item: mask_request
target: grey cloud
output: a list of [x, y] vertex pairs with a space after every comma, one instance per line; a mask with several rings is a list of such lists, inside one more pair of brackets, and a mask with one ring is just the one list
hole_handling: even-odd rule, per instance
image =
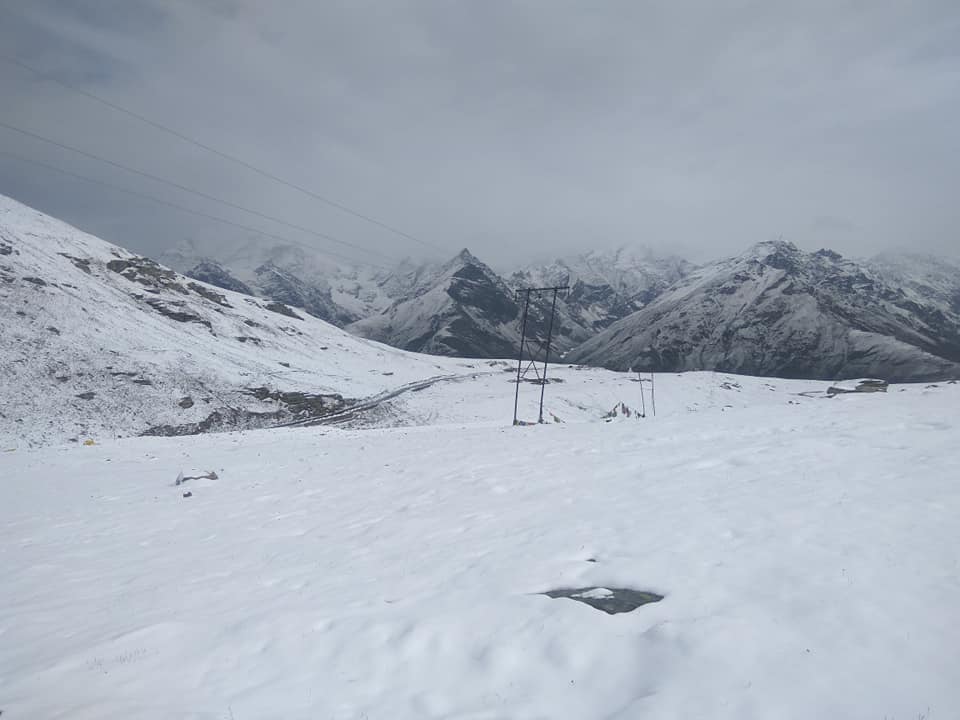
[[[226, 0], [42, 0], [4, 5], [0, 45], [54, 74], [454, 252], [465, 245], [496, 264], [591, 248], [635, 243], [707, 260], [780, 235], [805, 247], [831, 246], [849, 255], [901, 248], [956, 254], [959, 212], [953, 198], [960, 179], [960, 141], [953, 126], [960, 113], [960, 6], [948, 1], [668, 2], [349, 2]], [[423, 248], [301, 196], [0, 62], [5, 101], [0, 119], [394, 256], [428, 252]], [[0, 189], [124, 245], [155, 252], [186, 237], [239, 241], [238, 232], [0, 159]], [[7, 149], [325, 247], [321, 241], [102, 167], [0, 130], [0, 150]]]

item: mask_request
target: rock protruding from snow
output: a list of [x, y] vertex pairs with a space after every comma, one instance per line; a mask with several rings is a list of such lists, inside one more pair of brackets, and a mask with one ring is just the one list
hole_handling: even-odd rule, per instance
[[203, 260], [184, 273], [189, 277], [217, 287], [248, 295], [254, 294], [250, 287], [232, 275], [218, 263], [210, 260]]

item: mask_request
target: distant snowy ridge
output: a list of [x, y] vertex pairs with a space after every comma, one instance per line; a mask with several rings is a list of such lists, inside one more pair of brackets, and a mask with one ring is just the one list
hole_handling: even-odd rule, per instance
[[[636, 251], [625, 248], [585, 253], [501, 276], [466, 249], [445, 263], [403, 261], [387, 271], [359, 263], [340, 263], [298, 246], [249, 242], [236, 248], [200, 250], [194, 242], [186, 242], [159, 257], [181, 272], [227, 289], [248, 289], [252, 294], [305, 308], [307, 312], [358, 334], [399, 347], [433, 354], [464, 357], [500, 357], [514, 354], [519, 345], [521, 310], [513, 291], [525, 287], [570, 283], [571, 290], [558, 296], [555, 346], [562, 352], [581, 343], [606, 326], [640, 308], [692, 269], [692, 264], [675, 257], [660, 257], [648, 250]], [[535, 295], [528, 320], [538, 342], [547, 336], [549, 301]]]
[[876, 375], [892, 381], [929, 380], [960, 377], [960, 316], [950, 307], [896, 286], [865, 264], [858, 264], [828, 250], [807, 253], [786, 242], [760, 243], [737, 257], [699, 268], [637, 312], [619, 321], [571, 352], [569, 360], [620, 369], [639, 368], [662, 371], [711, 370], [757, 375], [830, 379]]

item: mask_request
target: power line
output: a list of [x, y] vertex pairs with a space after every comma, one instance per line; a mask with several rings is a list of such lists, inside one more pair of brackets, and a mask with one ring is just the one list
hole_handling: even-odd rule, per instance
[[366, 214], [360, 212], [293, 182], [284, 179], [249, 162], [190, 137], [183, 133], [138, 113], [41, 71], [13, 57], [0, 53], [0, 59], [34, 74], [42, 79], [48, 79], [65, 88], [170, 135], [180, 140], [239, 165], [268, 179], [293, 189], [350, 215], [380, 227], [406, 239], [434, 249], [443, 250], [439, 246], [410, 234]]
[[[296, 245], [318, 253], [333, 256], [352, 262], [359, 262], [355, 259], [331, 250], [320, 249], [307, 244], [250, 226], [184, 206], [134, 190], [116, 185], [94, 178], [76, 173], [45, 163], [9, 152], [0, 150], [0, 155], [5, 156], [26, 164], [31, 164], [47, 170], [105, 187], [115, 191], [124, 193], [181, 211], [270, 238], [289, 244]], [[362, 261], [366, 264], [383, 269], [390, 269], [385, 266], [368, 261]]]
[[259, 217], [318, 237], [362, 252], [395, 261], [399, 259], [340, 239], [328, 234], [313, 230], [258, 211], [247, 208], [237, 204], [147, 172], [139, 170], [48, 138], [38, 134], [0, 121], [0, 127], [7, 129], [94, 160], [175, 188]]

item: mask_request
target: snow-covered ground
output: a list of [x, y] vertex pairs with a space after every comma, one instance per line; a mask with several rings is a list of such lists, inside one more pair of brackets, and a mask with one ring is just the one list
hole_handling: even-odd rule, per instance
[[[657, 377], [657, 418], [597, 418], [616, 403], [639, 404], [639, 384], [627, 376], [564, 368], [547, 390], [547, 408], [565, 422], [512, 428], [509, 374], [498, 372], [405, 394], [404, 411], [423, 425], [372, 429], [286, 428], [180, 438], [136, 438], [0, 453], [4, 495], [0, 515], [0, 707], [4, 718], [384, 719], [815, 718], [954, 718], [960, 711], [960, 661], [954, 629], [960, 613], [960, 416], [960, 385], [892, 386], [887, 393], [807, 397], [824, 385], [697, 374]], [[617, 616], [540, 593], [560, 587], [627, 587], [664, 594], [662, 601]], [[173, 485], [179, 472], [193, 477], [214, 470], [219, 478]], [[525, 385], [523, 418], [535, 410]]]

